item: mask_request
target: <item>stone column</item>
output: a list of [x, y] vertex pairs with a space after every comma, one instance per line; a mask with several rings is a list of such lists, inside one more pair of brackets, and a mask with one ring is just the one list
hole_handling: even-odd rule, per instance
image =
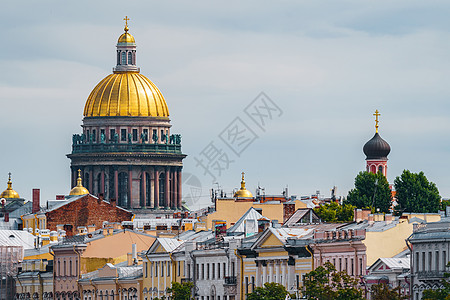
[[154, 202], [154, 207], [157, 208], [159, 207], [159, 170], [156, 168], [155, 167], [154, 174], [154, 189], [155, 193]]
[[169, 168], [166, 168], [165, 175], [165, 208], [169, 208], [170, 206], [169, 199], [170, 201], [170, 173], [171, 173]]
[[105, 174], [104, 167], [102, 167], [101, 170], [101, 181], [99, 189], [100, 189], [100, 193], [104, 194], [104, 197], [106, 197], [105, 192]]
[[114, 189], [115, 193], [114, 194], [116, 201], [117, 206], [119, 204], [118, 193], [118, 172], [117, 168], [114, 168], [114, 186], [115, 184]]
[[177, 171], [178, 179], [177, 177], [177, 182], [178, 186], [177, 191], [178, 192], [177, 199], [178, 204], [177, 205], [177, 206], [180, 210], [182, 206], [182, 175], [181, 168]]
[[88, 188], [90, 193], [92, 194], [94, 193], [93, 188], [93, 167], [90, 167], [89, 176], [89, 188]]
[[134, 202], [132, 190], [133, 183], [132, 185], [133, 180], [132, 171], [132, 166], [129, 166], [128, 169], [128, 196], [129, 200], [128, 207], [132, 208], [139, 207], [139, 203], [137, 203], [137, 206]]
[[146, 175], [145, 168], [142, 168], [142, 173], [141, 177], [142, 183], [141, 187], [142, 189], [141, 193], [143, 198], [143, 205], [141, 206], [146, 207], [147, 207], [147, 200], [146, 195], [147, 197], [146, 191], [147, 193], [146, 179]]
[[178, 173], [175, 169], [173, 173], [173, 182], [172, 186], [173, 186], [172, 200], [173, 204], [172, 204], [174, 208], [179, 208], [178, 205]]
[[263, 286], [267, 279], [267, 270], [268, 266], [267, 263], [268, 265], [267, 261], [265, 265], [263, 263], [262, 267], [263, 271], [262, 269], [262, 279], [261, 286]]

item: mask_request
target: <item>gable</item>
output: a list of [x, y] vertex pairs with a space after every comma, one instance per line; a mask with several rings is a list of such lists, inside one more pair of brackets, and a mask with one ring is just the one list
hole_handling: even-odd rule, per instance
[[155, 250], [154, 253], [166, 253], [167, 251], [163, 248], [161, 244], [159, 244]]
[[269, 233], [271, 234], [258, 245], [259, 248], [269, 248], [278, 247], [282, 247], [284, 246], [282, 242], [272, 233]]

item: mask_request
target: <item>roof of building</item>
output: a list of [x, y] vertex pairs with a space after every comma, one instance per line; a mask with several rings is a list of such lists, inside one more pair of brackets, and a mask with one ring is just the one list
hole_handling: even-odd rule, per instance
[[297, 209], [294, 213], [289, 219], [284, 222], [284, 226], [288, 226], [298, 224], [308, 213], [312, 214], [310, 215], [316, 218], [314, 219], [319, 219], [320, 221], [320, 218], [315, 212], [312, 208], [299, 208], [301, 209]]
[[18, 230], [0, 230], [0, 245], [3, 246], [23, 246], [25, 250], [26, 249], [33, 249], [34, 247], [34, 239], [35, 239], [34, 235], [26, 231]]
[[381, 264], [384, 264], [388, 269], [395, 270], [399, 270], [403, 271], [405, 269], [410, 269], [410, 258], [398, 258], [392, 257], [394, 258], [380, 258], [373, 263], [369, 268], [370, 272], [377, 271], [375, 268]]
[[390, 145], [376, 132], [374, 136], [364, 145], [363, 150], [364, 154], [366, 155], [366, 159], [387, 159], [387, 157], [390, 152]]
[[256, 223], [259, 219], [264, 218], [266, 218], [262, 215], [252, 207], [247, 210], [247, 211], [236, 223], [227, 230], [227, 232], [232, 233], [241, 233], [245, 232], [245, 221], [248, 220], [255, 220]]
[[173, 238], [157, 238], [158, 241], [164, 249], [168, 252], [172, 252], [174, 251], [182, 245], [185, 241]]

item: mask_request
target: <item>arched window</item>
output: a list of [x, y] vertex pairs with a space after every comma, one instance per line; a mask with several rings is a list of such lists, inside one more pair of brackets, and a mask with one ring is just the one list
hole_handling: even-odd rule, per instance
[[120, 65], [120, 51], [117, 51], [117, 65]]
[[126, 65], [126, 60], [127, 56], [126, 58], [126, 52], [122, 52], [121, 54], [122, 58], [122, 62], [121, 63], [122, 65]]
[[165, 173], [161, 173], [159, 176], [159, 205], [160, 207], [164, 207], [165, 205]]
[[[116, 197], [115, 192], [115, 188], [114, 171], [111, 167], [109, 174], [109, 186], [108, 199], [115, 199]], [[117, 199], [116, 200], [117, 202]]]
[[373, 164], [370, 168], [370, 172], [375, 174], [376, 172], [376, 166], [374, 165]]
[[118, 205], [122, 207], [127, 208], [129, 207], [128, 198], [128, 175], [126, 172], [122, 172], [118, 174], [118, 197], [119, 199], [117, 200]]
[[378, 171], [382, 173], [383, 173], [383, 166], [380, 165], [378, 168]]
[[128, 52], [128, 64], [130, 65], [134, 64], [132, 62], [132, 53], [130, 52]]

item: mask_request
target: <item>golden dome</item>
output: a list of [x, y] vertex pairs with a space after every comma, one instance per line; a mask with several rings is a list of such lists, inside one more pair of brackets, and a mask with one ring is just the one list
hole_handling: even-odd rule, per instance
[[128, 28], [126, 26], [126, 32], [121, 35], [118, 40], [118, 43], [135, 43], [135, 40], [133, 36], [129, 33], [127, 31]]
[[84, 117], [91, 117], [118, 116], [136, 116], [169, 117], [169, 112], [166, 102], [162, 94], [156, 86], [148, 78], [141, 74], [136, 72], [115, 72], [105, 78], [93, 89], [86, 102], [84, 110]]
[[9, 178], [7, 184], [7, 189], [0, 194], [0, 198], [20, 198], [18, 193], [12, 189], [11, 173], [9, 173]]
[[234, 194], [234, 197], [239, 198], [252, 198], [253, 196], [251, 192], [246, 189], [245, 184], [244, 176], [244, 172], [242, 172], [241, 188]]
[[119, 37], [118, 42], [119, 43], [135, 43], [135, 41], [134, 37], [130, 34], [128, 32], [129, 30], [127, 22], [130, 19], [126, 16], [124, 19], [126, 23], [124, 29], [125, 33], [124, 33]]
[[69, 195], [71, 196], [84, 195], [89, 194], [89, 192], [82, 184], [81, 171], [79, 168], [78, 172], [77, 185], [70, 191]]

